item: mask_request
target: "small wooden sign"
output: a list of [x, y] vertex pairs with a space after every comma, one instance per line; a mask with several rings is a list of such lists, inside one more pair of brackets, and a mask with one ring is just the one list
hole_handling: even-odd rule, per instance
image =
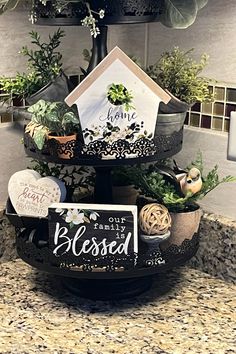
[[36, 171], [27, 169], [14, 173], [11, 177], [8, 184], [8, 193], [12, 204], [17, 214], [26, 216], [45, 217], [48, 215], [48, 207], [53, 203], [57, 202], [64, 201], [66, 197], [66, 190], [64, 182], [56, 178], [52, 177], [43, 177]]
[[135, 267], [135, 254], [137, 257], [138, 249], [137, 216], [137, 206], [117, 205], [87, 204], [67, 203], [57, 203], [50, 206], [49, 211], [49, 241], [52, 254], [57, 258], [57, 262], [61, 260], [60, 266], [75, 266], [93, 270], [99, 267], [112, 271]]

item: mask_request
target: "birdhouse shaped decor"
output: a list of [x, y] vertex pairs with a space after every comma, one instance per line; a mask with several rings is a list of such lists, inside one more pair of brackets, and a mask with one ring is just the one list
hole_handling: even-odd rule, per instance
[[122, 146], [122, 141], [126, 144], [133, 144], [140, 140], [151, 141], [154, 135], [159, 104], [162, 101], [167, 104], [171, 97], [159, 86], [138, 66], [119, 48], [115, 47], [85, 79], [66, 97], [65, 102], [70, 106], [76, 104], [78, 109], [85, 145], [95, 144], [97, 148], [99, 144], [110, 146], [110, 152], [117, 142]]

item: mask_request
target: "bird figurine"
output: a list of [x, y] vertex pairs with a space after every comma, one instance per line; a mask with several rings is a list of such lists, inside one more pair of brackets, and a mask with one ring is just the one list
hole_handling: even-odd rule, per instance
[[196, 167], [192, 167], [189, 171], [183, 169], [178, 166], [175, 160], [173, 160], [174, 164], [173, 168], [163, 165], [150, 166], [150, 172], [155, 171], [162, 175], [166, 182], [168, 182], [173, 185], [177, 194], [181, 197], [185, 197], [189, 191], [193, 194], [195, 194], [200, 191], [202, 187], [202, 183], [201, 172]]
[[193, 194], [195, 194], [200, 191], [202, 187], [202, 183], [201, 172], [196, 167], [192, 167], [188, 172], [179, 179], [181, 189], [184, 195], [188, 195], [186, 194], [190, 192]]

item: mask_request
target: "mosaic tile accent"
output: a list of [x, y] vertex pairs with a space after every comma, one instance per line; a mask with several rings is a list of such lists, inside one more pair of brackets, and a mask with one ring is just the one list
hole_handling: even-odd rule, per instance
[[210, 90], [214, 93], [215, 99], [214, 103], [197, 103], [190, 109], [188, 117], [185, 122], [186, 125], [200, 128], [209, 129], [217, 131], [228, 132], [230, 124], [230, 111], [236, 111], [236, 87], [229, 87], [222, 84], [218, 84], [214, 86], [209, 86]]

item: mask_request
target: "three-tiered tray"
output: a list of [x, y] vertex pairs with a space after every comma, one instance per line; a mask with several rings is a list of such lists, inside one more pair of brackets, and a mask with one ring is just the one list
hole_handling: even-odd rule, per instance
[[[90, 298], [105, 299], [118, 299], [137, 295], [151, 287], [152, 278], [154, 274], [166, 272], [176, 266], [182, 265], [196, 253], [198, 246], [198, 233], [190, 240], [186, 240], [180, 245], [172, 245], [161, 251], [158, 245], [143, 242], [138, 236], [138, 252], [132, 252], [126, 255], [125, 259], [108, 255], [96, 258], [88, 255], [84, 261], [69, 252], [65, 253], [60, 257], [56, 257], [52, 250], [49, 227], [49, 218], [38, 218], [17, 215], [9, 199], [6, 210], [8, 218], [16, 228], [16, 243], [18, 254], [24, 261], [40, 270], [61, 276], [66, 287], [79, 295]], [[85, 144], [81, 139], [72, 141], [66, 144], [59, 145], [56, 141], [46, 144], [43, 150], [39, 150], [30, 136], [25, 133], [24, 138], [24, 144], [27, 155], [35, 159], [60, 164], [94, 166], [96, 177], [93, 200], [87, 201], [93, 205], [105, 204], [113, 205], [111, 172], [113, 167], [123, 165], [131, 165], [161, 160], [173, 156], [181, 150], [183, 137], [183, 128], [171, 133], [165, 134], [156, 130], [152, 138], [141, 137], [133, 142], [129, 142], [125, 139], [119, 139], [114, 142], [104, 142], [102, 139]], [[157, 20], [159, 11], [156, 7], [153, 11], [152, 5], [157, 1], [144, 1], [150, 7], [150, 11], [138, 12], [135, 6], [132, 13], [128, 12], [118, 17], [108, 13], [108, 23], [101, 22], [101, 36], [93, 40], [93, 53], [89, 68], [89, 72], [106, 56], [106, 28], [103, 24], [148, 22]], [[51, 17], [47, 14], [43, 14], [40, 24], [56, 24], [59, 20]], [[65, 24], [75, 24], [68, 16], [64, 16]], [[59, 152], [68, 155], [68, 159], [58, 157]], [[142, 79], [142, 74], [138, 75], [146, 84], [146, 79]], [[147, 104], [143, 95], [143, 105]], [[136, 69], [131, 69], [136, 73]], [[153, 84], [149, 82], [149, 86]]]

